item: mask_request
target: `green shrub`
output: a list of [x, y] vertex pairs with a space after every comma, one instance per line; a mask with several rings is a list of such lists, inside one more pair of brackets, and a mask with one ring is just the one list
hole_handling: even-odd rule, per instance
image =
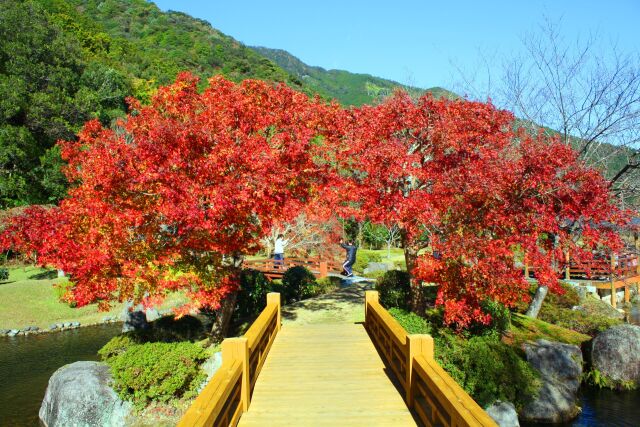
[[383, 277], [386, 272], [387, 271], [379, 270], [375, 270], [364, 274], [363, 275], [363, 276], [371, 279], [376, 279], [376, 280], [382, 277]]
[[574, 287], [568, 284], [561, 282], [560, 284], [565, 293], [561, 295], [549, 292], [545, 299], [545, 303], [565, 308], [571, 308], [580, 304], [581, 300], [579, 295]]
[[252, 317], [259, 314], [266, 307], [266, 294], [272, 291], [272, 285], [263, 273], [255, 270], [242, 270], [240, 277], [240, 289], [237, 296], [236, 310], [235, 314], [240, 318]]
[[397, 270], [392, 270], [385, 273], [382, 277], [377, 280], [376, 288], [379, 292], [380, 303], [387, 308], [397, 307], [402, 309], [406, 309], [409, 307], [410, 297], [410, 281], [408, 272]]
[[312, 297], [325, 294], [333, 291], [339, 288], [342, 280], [338, 277], [332, 276], [316, 279], [315, 284], [311, 284], [306, 290], [305, 295], [303, 295], [303, 299], [304, 298]]
[[138, 408], [153, 402], [167, 402], [177, 399], [194, 397], [197, 393], [197, 389], [207, 376], [200, 368], [200, 364], [208, 358], [204, 349], [199, 345], [188, 342], [174, 343], [160, 343], [128, 344], [123, 342], [125, 349], [117, 349], [115, 343], [110, 352], [114, 355], [106, 359], [111, 371], [114, 381], [113, 387], [123, 399], [131, 400]]
[[546, 322], [568, 329], [592, 336], [611, 327], [622, 323], [622, 320], [611, 318], [607, 316], [593, 313], [586, 313], [581, 310], [574, 310], [549, 304], [545, 302], [540, 311], [538, 318]]
[[0, 267], [0, 281], [5, 281], [9, 280], [9, 271], [8, 269], [4, 267]]
[[314, 287], [317, 286], [315, 276], [306, 268], [302, 266], [294, 266], [285, 271], [282, 280], [282, 298], [286, 304], [287, 303], [300, 300], [308, 297], [312, 295]]
[[436, 360], [455, 381], [483, 407], [492, 403], [496, 400], [512, 401], [517, 407], [521, 407], [534, 396], [539, 387], [539, 381], [535, 372], [525, 360], [521, 358], [515, 349], [500, 341], [498, 334], [479, 336], [473, 336], [469, 339], [453, 333], [450, 329], [442, 326], [442, 310], [437, 309], [429, 311], [427, 319], [398, 308], [391, 308], [389, 312], [409, 334], [431, 334], [434, 338]]
[[435, 340], [435, 347], [436, 359], [439, 363], [474, 400], [484, 407], [498, 400], [513, 402], [516, 407], [520, 408], [534, 397], [538, 391], [540, 383], [536, 372], [524, 359], [519, 356], [516, 350], [493, 336], [477, 336], [466, 340], [451, 333], [441, 331]]
[[358, 272], [363, 272], [366, 267], [368, 266], [369, 262], [381, 262], [383, 257], [377, 252], [370, 251], [362, 249], [357, 251], [356, 256], [356, 261], [353, 266], [353, 269]]
[[495, 301], [490, 300], [486, 300], [480, 304], [483, 310], [483, 311], [491, 316], [491, 321], [489, 325], [476, 324], [470, 328], [471, 333], [478, 335], [486, 335], [495, 333], [499, 335], [510, 329], [511, 323], [510, 310], [503, 305]]
[[99, 350], [98, 349], [98, 354], [103, 361], [105, 361], [111, 358], [122, 354], [133, 345], [137, 344], [138, 342], [132, 334], [122, 334], [114, 337], [108, 342]]
[[391, 315], [395, 318], [406, 331], [409, 334], [431, 334], [431, 327], [428, 321], [414, 313], [395, 307], [388, 310]]

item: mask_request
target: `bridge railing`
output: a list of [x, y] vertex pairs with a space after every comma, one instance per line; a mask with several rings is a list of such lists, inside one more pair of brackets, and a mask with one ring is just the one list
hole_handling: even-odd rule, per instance
[[326, 277], [330, 272], [339, 274], [342, 270], [342, 264], [338, 261], [316, 257], [300, 258], [302, 257], [293, 257], [282, 260], [275, 260], [271, 258], [247, 260], [243, 261], [243, 268], [249, 268], [264, 272], [270, 278], [282, 276], [287, 269], [296, 266], [303, 266], [315, 273], [319, 277]]
[[280, 293], [268, 293], [267, 298], [267, 305], [243, 337], [225, 339], [222, 343], [222, 365], [192, 404], [179, 422], [178, 427], [236, 426], [243, 412], [248, 410], [254, 386], [273, 342], [281, 326]]
[[365, 291], [365, 326], [388, 367], [392, 370], [405, 392], [405, 399], [409, 408], [413, 409], [424, 425], [429, 426], [461, 427], [470, 426], [498, 426], [493, 420], [439, 365], [434, 358], [434, 339], [428, 335], [409, 335], [395, 319], [380, 305], [377, 291]]

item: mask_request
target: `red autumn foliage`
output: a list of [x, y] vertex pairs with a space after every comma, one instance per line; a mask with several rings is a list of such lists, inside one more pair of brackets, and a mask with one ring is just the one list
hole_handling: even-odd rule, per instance
[[104, 305], [113, 300], [155, 302], [171, 291], [181, 289], [187, 292], [196, 307], [217, 308], [221, 300], [238, 286], [230, 264], [234, 256], [254, 250], [274, 222], [291, 220], [329, 182], [328, 163], [323, 160], [328, 147], [340, 133], [336, 131], [341, 111], [337, 106], [312, 99], [283, 85], [274, 86], [260, 81], [246, 81], [237, 85], [220, 77], [211, 78], [207, 89], [198, 94], [196, 78], [185, 72], [174, 84], [160, 89], [148, 107], [131, 100], [132, 112], [113, 129], [105, 129], [96, 121], [87, 122], [76, 141], [61, 142], [63, 158], [68, 162], [66, 174], [73, 187], [57, 209], [46, 212], [34, 207], [28, 215], [16, 217], [3, 234], [2, 246], [39, 253], [39, 262], [55, 266], [70, 274], [74, 282], [73, 297], [79, 306], [98, 301]]
[[544, 135], [529, 135], [514, 128], [514, 115], [484, 103], [423, 97], [416, 102], [400, 92], [381, 104], [347, 111], [280, 86], [251, 80], [237, 85], [216, 76], [202, 93], [196, 92], [197, 79], [185, 73], [174, 84], [160, 89], [148, 107], [131, 100], [132, 113], [112, 129], [104, 129], [96, 120], [86, 124], [76, 141], [60, 143], [72, 189], [56, 209], [31, 208], [13, 218], [0, 236], [0, 247], [38, 254], [38, 262], [59, 267], [71, 275], [75, 284], [72, 297], [80, 305], [130, 299], [155, 304], [173, 290], [185, 290], [194, 302], [180, 313], [195, 307], [215, 308], [238, 284], [232, 262], [239, 255], [255, 251], [272, 227], [290, 223], [302, 212], [319, 225], [337, 212], [399, 226], [415, 293], [414, 308], [419, 309], [419, 285], [425, 281], [440, 285], [437, 303], [445, 307], [445, 322], [462, 327], [491, 320], [481, 306], [487, 299], [509, 306], [528, 297], [529, 286], [514, 262], [523, 252], [541, 283], [560, 293], [557, 277], [567, 249], [576, 260], [592, 258], [592, 249], [616, 249], [621, 242], [609, 226], [622, 222], [623, 214], [612, 204], [607, 184], [599, 172], [584, 166], [572, 149]]
[[528, 264], [534, 267], [539, 281], [556, 292], [562, 292], [557, 279], [564, 251], [570, 250], [575, 258], [590, 258], [594, 248], [617, 248], [621, 241], [608, 226], [621, 221], [621, 214], [611, 201], [607, 183], [599, 172], [585, 166], [571, 148], [541, 134], [532, 136], [514, 128], [514, 116], [487, 103], [440, 99], [425, 96], [415, 102], [402, 92], [379, 105], [354, 111], [348, 139], [350, 143], [344, 154], [343, 168], [353, 170], [349, 184], [358, 212], [376, 222], [394, 222], [400, 225], [408, 265], [413, 277], [414, 309], [420, 310], [419, 286], [423, 281], [440, 285], [436, 303], [445, 307], [445, 321], [463, 328], [475, 322], [487, 324], [491, 318], [481, 308], [482, 301], [493, 300], [510, 307], [520, 300], [527, 299], [529, 286], [515, 262], [519, 251], [526, 254]]

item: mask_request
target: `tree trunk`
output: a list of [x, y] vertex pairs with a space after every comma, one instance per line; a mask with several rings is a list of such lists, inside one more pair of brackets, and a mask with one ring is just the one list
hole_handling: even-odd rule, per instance
[[548, 287], [544, 286], [539, 286], [536, 292], [526, 313], [527, 316], [533, 318], [537, 318], [538, 315], [545, 298], [548, 292]]
[[237, 297], [237, 291], [231, 293], [223, 300], [219, 309], [215, 313], [215, 317], [211, 332], [210, 340], [213, 342], [220, 342], [227, 336], [230, 323], [234, 313]]
[[418, 249], [413, 246], [409, 240], [405, 230], [401, 230], [401, 236], [407, 269], [410, 279], [410, 310], [418, 315], [423, 316], [425, 311], [425, 304], [421, 284], [414, 279], [412, 272], [416, 264], [416, 260], [418, 255]]

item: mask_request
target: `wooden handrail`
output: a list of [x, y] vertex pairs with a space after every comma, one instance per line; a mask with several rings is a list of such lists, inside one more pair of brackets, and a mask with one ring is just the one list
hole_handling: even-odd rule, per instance
[[236, 426], [243, 412], [249, 409], [252, 390], [273, 342], [280, 329], [281, 321], [281, 305], [279, 293], [268, 293], [267, 298], [267, 305], [243, 337], [227, 338], [222, 343], [222, 365], [192, 404], [178, 423], [178, 427]]
[[428, 335], [409, 335], [395, 319], [380, 305], [378, 291], [365, 291], [365, 326], [386, 364], [395, 374], [404, 389], [407, 406], [414, 411], [426, 426], [441, 425], [447, 427], [484, 426], [498, 427], [495, 422], [438, 364], [434, 358], [434, 339]]
[[312, 270], [316, 276], [321, 278], [327, 276], [329, 272], [338, 273], [342, 272], [342, 264], [334, 260], [326, 260], [318, 257], [302, 258], [297, 258], [286, 258], [281, 261], [270, 258], [247, 260], [243, 261], [243, 267], [257, 270], [263, 272], [270, 278], [278, 277], [282, 276], [287, 269], [296, 266], [303, 266]]

